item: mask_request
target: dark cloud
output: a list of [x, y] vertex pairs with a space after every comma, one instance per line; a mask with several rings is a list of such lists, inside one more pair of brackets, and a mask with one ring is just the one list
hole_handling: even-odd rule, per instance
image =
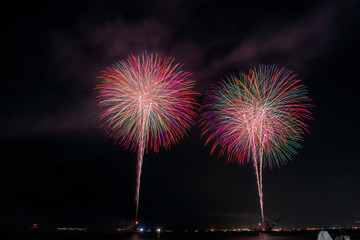
[[[79, 36], [75, 37], [66, 33], [60, 32], [54, 36], [53, 41], [54, 51], [54, 55], [57, 59], [56, 65], [64, 66], [65, 71], [68, 71], [80, 80], [90, 82], [94, 84], [94, 77], [103, 68], [121, 59], [127, 58], [131, 53], [137, 55], [143, 54], [145, 50], [149, 53], [156, 53], [163, 57], [175, 56], [176, 60], [184, 64], [184, 69], [190, 71], [189, 68], [194, 70], [198, 69], [202, 62], [204, 53], [202, 47], [190, 38], [182, 37], [175, 37], [175, 30], [165, 23], [156, 18], [151, 17], [134, 22], [126, 22], [123, 17], [119, 16], [110, 22], [102, 23], [86, 24], [86, 18], [79, 23], [80, 29]], [[89, 68], [94, 70], [89, 72]]]
[[244, 39], [237, 45], [225, 56], [213, 61], [210, 68], [222, 69], [226, 66], [230, 66], [234, 67], [241, 66], [254, 66], [264, 63], [268, 63], [270, 59], [278, 64], [284, 65], [293, 69], [300, 69], [306, 61], [319, 57], [327, 48], [332, 41], [341, 35], [338, 29], [333, 27], [337, 24], [344, 24], [341, 20], [348, 10], [354, 4], [345, 3], [341, 4], [330, 3], [326, 5], [319, 6], [305, 16], [303, 16], [295, 21], [285, 22], [275, 25], [270, 24], [263, 22], [258, 26], [253, 26], [256, 30]]

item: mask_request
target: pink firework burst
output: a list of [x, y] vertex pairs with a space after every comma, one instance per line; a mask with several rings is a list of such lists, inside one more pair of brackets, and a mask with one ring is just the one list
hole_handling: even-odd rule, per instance
[[136, 194], [135, 198], [136, 204], [136, 218], [137, 220], [139, 199], [140, 179], [144, 152], [151, 150], [158, 152], [161, 147], [170, 148], [170, 144], [177, 144], [187, 133], [194, 122], [196, 115], [197, 105], [192, 96], [196, 94], [193, 90], [194, 82], [190, 78], [191, 73], [182, 71], [180, 63], [174, 64], [173, 58], [160, 58], [156, 55], [150, 54], [144, 54], [141, 56], [136, 56], [132, 55], [125, 61], [116, 62], [113, 66], [104, 70], [99, 78], [103, 81], [96, 87], [98, 93], [101, 126], [109, 137], [113, 138], [115, 142], [127, 149], [138, 152], [137, 163], [137, 175]]
[[213, 87], [206, 98], [204, 107], [205, 111], [202, 115], [202, 125], [203, 135], [208, 135], [205, 145], [213, 141], [212, 153], [215, 149], [219, 149], [219, 156], [226, 153], [229, 161], [236, 161], [240, 163], [251, 162], [255, 170], [257, 181], [263, 227], [264, 227], [262, 180], [262, 171], [264, 167], [285, 164], [300, 146], [299, 142], [309, 127], [304, 123], [304, 119], [311, 119], [310, 112], [308, 108], [312, 106], [308, 97], [306, 87], [288, 70], [273, 65], [271, 66], [262, 66], [250, 70], [249, 74], [231, 75], [221, 82]]

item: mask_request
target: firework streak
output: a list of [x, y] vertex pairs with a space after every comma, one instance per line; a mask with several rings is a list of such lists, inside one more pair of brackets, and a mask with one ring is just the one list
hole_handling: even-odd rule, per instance
[[192, 96], [196, 93], [192, 90], [194, 83], [190, 78], [191, 73], [182, 71], [180, 63], [175, 65], [172, 58], [160, 58], [156, 55], [150, 54], [144, 54], [140, 56], [131, 55], [126, 61], [121, 61], [117, 62], [103, 72], [99, 78], [102, 79], [102, 83], [97, 86], [99, 103], [101, 127], [109, 137], [113, 138], [115, 142], [125, 148], [137, 153], [137, 175], [135, 200], [136, 204], [136, 220], [138, 217], [138, 213], [140, 182], [141, 171], [144, 153], [148, 153], [150, 149], [157, 153], [161, 147], [169, 149], [171, 144], [177, 144], [187, 133], [194, 122], [196, 115], [197, 105]]
[[248, 162], [252, 163], [256, 173], [263, 228], [264, 226], [262, 176], [263, 168], [283, 165], [287, 162], [300, 146], [298, 142], [307, 131], [308, 127], [304, 122], [305, 119], [311, 119], [308, 108], [312, 106], [308, 97], [306, 87], [297, 80], [291, 71], [272, 65], [251, 69], [248, 74], [230, 75], [213, 87], [206, 96], [201, 126], [203, 131], [202, 135], [208, 135], [205, 145], [212, 141], [211, 153], [218, 148], [219, 152], [219, 157], [226, 153], [229, 161], [236, 161], [241, 164]]

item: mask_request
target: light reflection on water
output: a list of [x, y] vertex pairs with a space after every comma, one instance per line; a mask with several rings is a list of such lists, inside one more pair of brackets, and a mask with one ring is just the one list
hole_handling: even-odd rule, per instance
[[256, 236], [238, 236], [226, 237], [223, 239], [230, 240], [289, 240], [287, 239], [296, 240], [305, 240], [306, 238], [290, 236], [272, 236], [268, 234], [263, 233]]
[[[211, 237], [208, 239], [215, 240], [309, 240], [313, 238], [307, 238], [309, 237], [299, 236], [273, 236], [265, 233], [261, 233], [261, 234], [254, 236], [217, 236]], [[182, 238], [175, 237], [175, 238], [168, 237], [164, 238], [160, 235], [155, 236], [151, 238], [147, 237], [144, 237], [140, 235], [135, 234], [130, 236], [125, 240], [163, 240], [184, 240], [188, 239], [193, 240], [204, 240], [208, 238], [205, 236], [189, 236], [189, 238], [186, 237]]]

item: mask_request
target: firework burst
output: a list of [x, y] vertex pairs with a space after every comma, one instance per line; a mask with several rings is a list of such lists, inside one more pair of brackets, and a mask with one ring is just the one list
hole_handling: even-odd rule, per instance
[[229, 75], [226, 79], [214, 86], [205, 99], [204, 112], [202, 116], [202, 124], [203, 135], [208, 135], [205, 145], [212, 141], [211, 153], [218, 148], [220, 156], [226, 153], [229, 161], [236, 161], [241, 164], [247, 162], [251, 163], [255, 170], [257, 181], [263, 227], [264, 227], [262, 181], [262, 171], [265, 166], [279, 166], [287, 162], [300, 146], [298, 141], [303, 140], [303, 136], [309, 127], [304, 123], [304, 119], [311, 119], [308, 108], [312, 106], [309, 102], [310, 100], [307, 96], [307, 88], [299, 82], [291, 71], [273, 66], [261, 66], [250, 70], [249, 74]]
[[194, 83], [190, 78], [191, 73], [182, 71], [180, 64], [174, 64], [173, 58], [160, 58], [156, 55], [150, 54], [145, 54], [138, 56], [131, 55], [126, 61], [120, 61], [103, 71], [100, 77], [102, 83], [97, 86], [99, 103], [101, 127], [109, 137], [113, 138], [115, 142], [125, 148], [138, 153], [137, 160], [137, 173], [136, 194], [135, 198], [136, 204], [136, 220], [138, 215], [139, 194], [141, 170], [143, 161], [143, 155], [150, 150], [158, 152], [161, 147], [169, 149], [171, 144], [177, 144], [187, 133], [190, 128], [194, 123], [197, 106], [192, 96], [196, 93], [192, 90]]

